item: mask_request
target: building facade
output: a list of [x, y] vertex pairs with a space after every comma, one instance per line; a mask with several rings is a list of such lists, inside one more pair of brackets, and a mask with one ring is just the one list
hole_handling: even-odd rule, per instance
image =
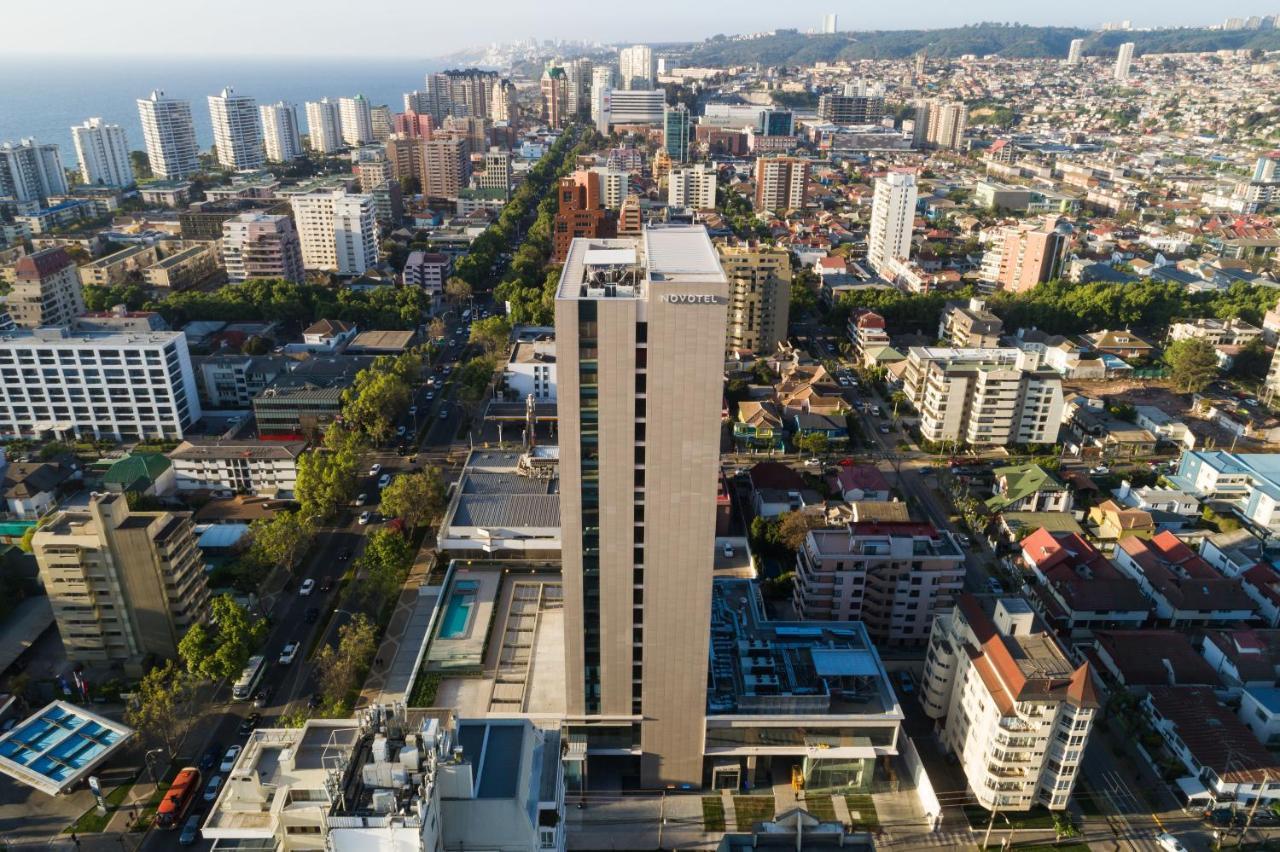
[[567, 257], [570, 245], [574, 239], [584, 237], [613, 237], [616, 233], [616, 217], [602, 204], [601, 179], [598, 172], [586, 170], [580, 170], [560, 180], [557, 212], [553, 222], [553, 259], [559, 264]]
[[423, 148], [425, 174], [423, 182], [423, 191], [428, 197], [456, 201], [461, 190], [466, 188], [470, 172], [469, 145], [465, 139], [454, 137], [438, 137], [425, 142]]
[[324, 155], [337, 152], [344, 147], [340, 114], [338, 104], [323, 97], [320, 101], [305, 103], [305, 110], [307, 118], [309, 147], [313, 152]]
[[342, 191], [320, 190], [292, 197], [291, 204], [300, 239], [303, 262], [306, 269], [333, 271], [345, 276], [359, 276], [377, 263], [378, 245], [374, 201], [371, 195], [350, 195]]
[[299, 283], [305, 278], [299, 235], [290, 216], [256, 213], [245, 213], [223, 223], [222, 256], [229, 280], [234, 282], [257, 278], [276, 278]]
[[962, 147], [964, 134], [967, 124], [967, 108], [962, 101], [945, 101], [933, 99], [919, 102], [916, 107], [913, 143], [914, 147], [942, 148], [957, 149]]
[[620, 87], [625, 90], [650, 90], [654, 88], [654, 65], [652, 49], [645, 45], [636, 45], [619, 50], [618, 78]]
[[189, 102], [167, 97], [162, 90], [154, 90], [148, 97], [137, 101], [146, 150], [153, 175], [160, 180], [178, 180], [199, 171], [198, 146]]
[[296, 107], [290, 103], [282, 101], [272, 104], [264, 105], [259, 108], [266, 158], [269, 162], [286, 163], [300, 158], [304, 155]]
[[42, 205], [47, 204], [49, 197], [67, 194], [68, 189], [58, 147], [53, 144], [41, 144], [33, 139], [25, 139], [18, 143], [7, 142], [0, 146], [0, 198], [6, 198], [21, 202], [37, 202]]
[[916, 183], [914, 174], [899, 172], [891, 172], [875, 181], [872, 210], [867, 241], [867, 263], [878, 273], [885, 269], [891, 259], [909, 260], [917, 194]]
[[793, 209], [802, 209], [805, 205], [805, 192], [808, 180], [809, 164], [807, 160], [791, 157], [762, 157], [756, 160], [755, 181], [755, 207], [757, 211], [765, 210], [782, 211]]
[[21, 328], [33, 329], [49, 326], [69, 326], [75, 317], [85, 312], [81, 283], [76, 266], [66, 251], [60, 248], [50, 248], [21, 257], [15, 265], [14, 278], [10, 291], [4, 298], [6, 309], [14, 325]]
[[118, 125], [105, 123], [102, 118], [90, 118], [81, 125], [71, 128], [82, 179], [86, 184], [96, 186], [125, 187], [133, 185], [135, 181], [125, 131]]
[[232, 170], [249, 170], [261, 168], [265, 164], [261, 118], [254, 98], [238, 94], [228, 86], [217, 95], [207, 97], [218, 159], [221, 165]]
[[683, 163], [689, 159], [690, 139], [690, 128], [691, 120], [689, 111], [685, 105], [680, 104], [673, 107], [668, 107], [664, 114], [663, 133], [663, 146], [673, 163]]
[[178, 491], [200, 491], [227, 490], [239, 493], [249, 493], [286, 499], [293, 497], [297, 476], [297, 460], [306, 447], [303, 441], [263, 441], [200, 440], [183, 442], [167, 455], [173, 467]]
[[775, 352], [780, 342], [786, 340], [788, 331], [790, 291], [792, 276], [789, 253], [783, 249], [747, 244], [733, 246], [722, 244], [717, 247], [721, 264], [729, 283], [729, 300], [727, 312], [726, 358], [739, 351], [748, 351], [762, 355]]
[[356, 147], [374, 143], [376, 139], [373, 128], [371, 104], [363, 95], [358, 94], [353, 97], [338, 99], [338, 109], [342, 140], [347, 146]]

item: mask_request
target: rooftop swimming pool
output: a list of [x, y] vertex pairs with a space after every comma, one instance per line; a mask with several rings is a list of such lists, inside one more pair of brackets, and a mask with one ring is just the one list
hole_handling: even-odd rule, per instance
[[443, 639], [459, 638], [467, 632], [479, 585], [477, 581], [459, 581], [454, 584], [452, 593], [445, 609], [438, 636]]

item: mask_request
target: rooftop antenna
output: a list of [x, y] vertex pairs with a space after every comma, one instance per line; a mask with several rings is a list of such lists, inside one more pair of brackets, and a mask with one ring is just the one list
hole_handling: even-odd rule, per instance
[[525, 425], [525, 441], [527, 450], [531, 451], [537, 446], [536, 441], [536, 402], [533, 394], [528, 394], [526, 398]]

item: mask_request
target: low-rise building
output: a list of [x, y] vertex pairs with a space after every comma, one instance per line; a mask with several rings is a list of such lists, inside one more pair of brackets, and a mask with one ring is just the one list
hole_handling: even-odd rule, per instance
[[1047, 622], [1064, 635], [1072, 637], [1086, 636], [1101, 628], [1139, 628], [1150, 618], [1151, 606], [1135, 582], [1120, 572], [1091, 544], [1079, 533], [1054, 532], [1041, 528], [1020, 542], [1022, 563], [1036, 578], [1031, 601]]
[[1163, 531], [1149, 539], [1133, 536], [1120, 539], [1113, 557], [1116, 566], [1135, 581], [1152, 604], [1156, 621], [1162, 625], [1177, 626], [1210, 626], [1252, 621], [1255, 617], [1255, 604], [1242, 588], [1239, 580], [1225, 577], [1214, 570], [1207, 562], [1169, 531]]
[[527, 453], [475, 449], [470, 453], [438, 528], [437, 549], [459, 558], [495, 556], [530, 558], [558, 558], [561, 549], [558, 447], [538, 447]]
[[554, 339], [517, 342], [514, 346], [509, 360], [504, 370], [504, 379], [508, 393], [522, 401], [532, 396], [536, 402], [556, 402], [556, 348]]
[[1021, 512], [1069, 512], [1072, 507], [1072, 492], [1056, 475], [1037, 464], [1025, 464], [1000, 467], [993, 470], [994, 481], [993, 496], [986, 501], [987, 507], [994, 512], [1010, 511]]
[[965, 303], [951, 303], [944, 309], [938, 331], [938, 338], [952, 347], [986, 349], [998, 347], [1003, 328], [1003, 324], [999, 317], [987, 310], [985, 300], [974, 298]]
[[293, 497], [297, 476], [297, 460], [307, 445], [300, 441], [215, 440], [187, 440], [167, 454], [173, 466], [176, 486], [179, 491], [227, 490], [235, 492], [287, 498]]
[[1005, 596], [994, 601], [994, 613], [986, 612], [975, 597], [964, 594], [951, 613], [937, 618], [933, 625], [920, 697], [926, 714], [939, 722], [942, 747], [957, 756], [976, 801], [988, 810], [1025, 811], [1039, 804], [1052, 810], [1066, 809], [1099, 703], [1088, 662], [1077, 667], [1023, 599]]
[[218, 354], [194, 358], [195, 377], [202, 405], [212, 409], [224, 408], [245, 410], [251, 407], [253, 399], [274, 382], [276, 378], [288, 371], [288, 360], [282, 356], [257, 356], [238, 354]]
[[143, 279], [149, 286], [173, 290], [191, 289], [223, 273], [218, 242], [196, 242], [164, 257], [159, 261], [143, 270]]

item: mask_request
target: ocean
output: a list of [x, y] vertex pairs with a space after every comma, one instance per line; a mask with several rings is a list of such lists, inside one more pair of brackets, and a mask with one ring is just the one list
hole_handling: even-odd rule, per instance
[[29, 137], [60, 145], [64, 167], [75, 169], [77, 164], [70, 128], [93, 116], [124, 126], [131, 151], [144, 148], [136, 101], [159, 87], [171, 97], [189, 100], [200, 147], [207, 150], [213, 142], [206, 96], [216, 94], [228, 85], [264, 104], [284, 100], [296, 104], [301, 130], [306, 132], [304, 101], [363, 94], [374, 104], [388, 104], [394, 113], [403, 110], [403, 93], [424, 88], [424, 75], [441, 68], [430, 60], [324, 59], [261, 59], [232, 57], [225, 60], [170, 58], [105, 58], [89, 59], [0, 57], [0, 142]]

